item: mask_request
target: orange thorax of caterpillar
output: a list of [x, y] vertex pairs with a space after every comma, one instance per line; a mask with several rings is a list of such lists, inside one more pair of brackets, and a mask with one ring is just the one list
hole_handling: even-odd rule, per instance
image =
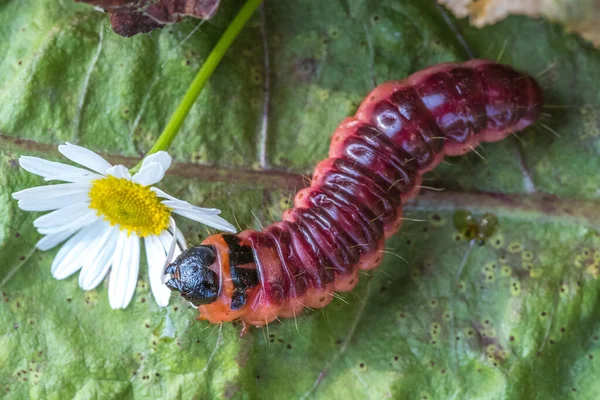
[[240, 310], [236, 310], [232, 309], [231, 305], [235, 287], [231, 275], [230, 252], [230, 247], [221, 234], [211, 236], [204, 240], [201, 244], [212, 246], [216, 252], [216, 262], [209, 267], [219, 278], [219, 289], [218, 296], [216, 301], [207, 305], [203, 305], [199, 307], [200, 313], [199, 319], [205, 319], [213, 323], [227, 322], [235, 320], [241, 317], [244, 311]]
[[[209, 304], [199, 306], [200, 315], [199, 319], [207, 320], [212, 323], [228, 322], [238, 320], [248, 324], [260, 326], [269, 323], [277, 317], [288, 318], [300, 315], [305, 307], [322, 308], [331, 302], [334, 291], [350, 291], [358, 282], [358, 270], [371, 268], [377, 265], [382, 257], [378, 252], [366, 254], [348, 273], [318, 285], [313, 284], [320, 272], [318, 267], [308, 270], [310, 266], [306, 264], [307, 270], [300, 272], [289, 269], [291, 265], [282, 266], [280, 248], [262, 232], [247, 230], [237, 235], [221, 234], [211, 236], [204, 240], [201, 245], [214, 247], [216, 254], [216, 261], [208, 267], [219, 276], [219, 290], [216, 300]], [[239, 278], [244, 275], [251, 277], [254, 272], [256, 279], [250, 278], [246, 280]], [[297, 238], [289, 238], [293, 244]], [[271, 228], [278, 226], [274, 224]]]
[[[233, 321], [239, 319], [249, 322], [246, 317], [249, 313], [256, 319], [255, 324], [263, 324], [270, 321], [277, 312], [279, 307], [270, 307], [269, 294], [264, 288], [270, 286], [267, 278], [270, 273], [264, 269], [279, 270], [277, 262], [278, 258], [274, 256], [269, 260], [268, 252], [261, 248], [253, 248], [242, 231], [241, 235], [221, 234], [210, 236], [201, 243], [216, 250], [216, 260], [209, 268], [219, 276], [219, 290], [215, 302], [198, 307], [201, 313], [200, 318], [205, 319], [213, 323]], [[284, 300], [280, 296], [279, 300]], [[280, 301], [275, 302], [280, 305]]]

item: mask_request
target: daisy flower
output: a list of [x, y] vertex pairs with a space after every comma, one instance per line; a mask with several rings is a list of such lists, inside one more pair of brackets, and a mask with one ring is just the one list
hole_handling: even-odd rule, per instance
[[161, 306], [167, 306], [171, 292], [164, 284], [164, 268], [168, 258], [175, 257], [186, 247], [182, 233], [175, 225], [172, 215], [177, 214], [223, 231], [234, 232], [236, 228], [219, 216], [220, 210], [197, 207], [187, 202], [175, 198], [152, 185], [160, 181], [171, 164], [171, 157], [162, 150], [145, 158], [139, 171], [132, 176], [124, 165], [112, 165], [99, 155], [83, 147], [67, 143], [58, 147], [60, 154], [84, 168], [34, 157], [24, 156], [19, 158], [19, 165], [28, 172], [41, 176], [47, 181], [61, 181], [65, 183], [30, 188], [12, 194], [20, 208], [27, 211], [53, 211], [36, 219], [33, 224], [41, 234], [45, 235], [35, 246], [41, 250], [48, 250], [65, 241], [52, 262], [51, 271], [55, 279], [65, 279], [81, 269], [79, 276], [79, 286], [86, 291], [97, 287], [110, 270], [108, 289], [110, 306], [114, 309], [125, 308], [131, 302], [137, 283], [140, 260], [140, 242], [143, 238], [149, 273], [150, 286], [156, 302]]

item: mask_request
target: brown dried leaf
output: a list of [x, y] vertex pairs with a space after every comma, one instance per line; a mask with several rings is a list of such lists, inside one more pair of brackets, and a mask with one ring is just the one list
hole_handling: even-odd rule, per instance
[[441, 4], [446, 5], [457, 17], [461, 18], [469, 16], [473, 24], [479, 27], [497, 22], [512, 14], [536, 17], [545, 17], [563, 24], [568, 30], [578, 33], [596, 46], [600, 46], [600, 0], [437, 0]]
[[183, 18], [187, 16], [202, 19], [209, 19], [215, 14], [221, 0], [74, 0], [76, 1], [89, 4], [94, 5], [103, 9], [110, 14], [112, 27], [115, 32], [126, 37], [132, 36], [138, 33], [147, 33], [157, 28], [161, 28], [165, 25], [178, 22]]

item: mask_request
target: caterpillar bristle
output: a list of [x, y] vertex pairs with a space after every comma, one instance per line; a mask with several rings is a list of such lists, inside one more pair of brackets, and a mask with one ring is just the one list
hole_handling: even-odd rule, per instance
[[546, 124], [541, 122], [538, 122], [539, 126], [540, 126], [548, 131], [554, 135], [555, 137], [559, 138], [563, 137], [560, 134]]
[[496, 59], [496, 62], [500, 62], [504, 54], [508, 40], [508, 38], [506, 38], [503, 43], [503, 45], [499, 54]]

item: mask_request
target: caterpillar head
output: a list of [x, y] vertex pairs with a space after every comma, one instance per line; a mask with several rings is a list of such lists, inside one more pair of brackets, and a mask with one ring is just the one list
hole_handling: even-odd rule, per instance
[[170, 279], [165, 283], [170, 290], [180, 292], [181, 296], [196, 306], [212, 303], [216, 300], [218, 293], [218, 275], [209, 268], [216, 260], [216, 253], [212, 246], [200, 245], [188, 249], [181, 254], [177, 259], [166, 268], [165, 273], [171, 275]]

